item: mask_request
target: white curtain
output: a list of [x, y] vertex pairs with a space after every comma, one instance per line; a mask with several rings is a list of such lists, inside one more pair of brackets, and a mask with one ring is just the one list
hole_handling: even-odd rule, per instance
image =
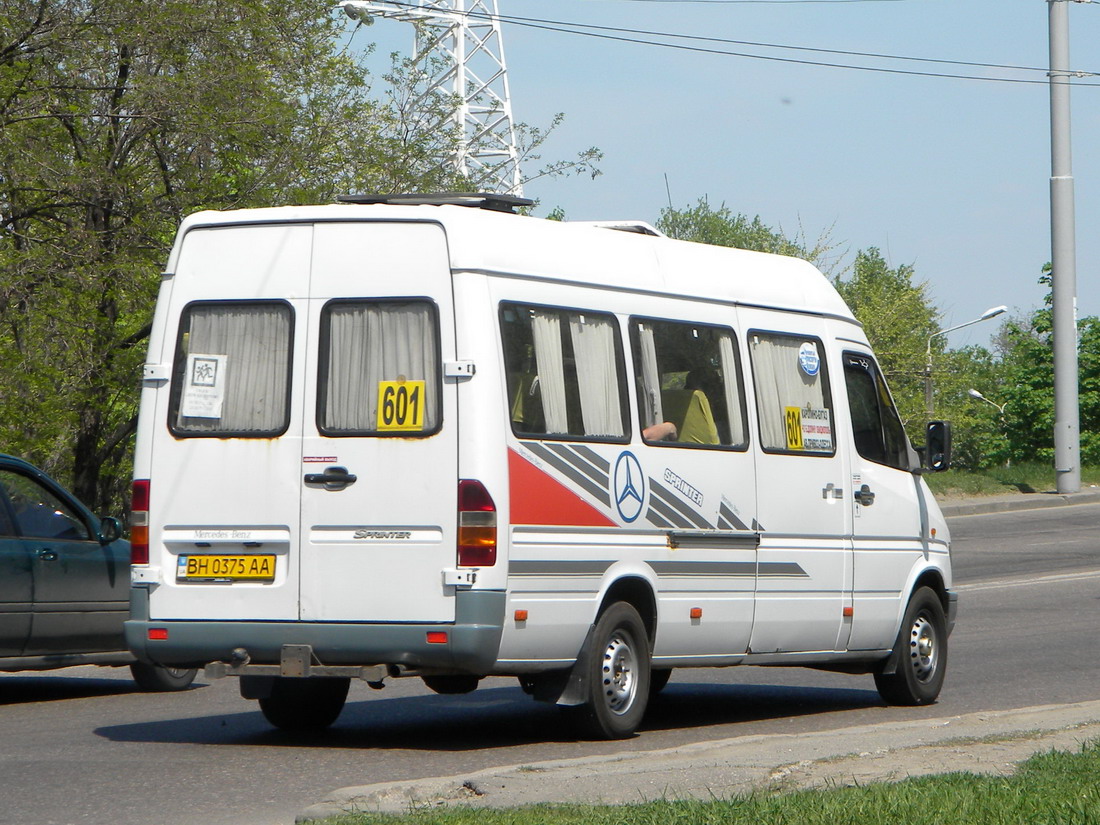
[[333, 303], [329, 308], [327, 379], [324, 389], [325, 407], [322, 425], [327, 431], [368, 432], [377, 430], [379, 381], [425, 381], [423, 431], [433, 431], [438, 427], [440, 414], [438, 401], [439, 371], [434, 314], [428, 304], [421, 302]]
[[564, 365], [558, 312], [531, 310], [532, 332], [538, 377], [545, 423], [545, 432], [549, 434], [569, 434], [566, 398]]
[[653, 329], [651, 325], [644, 323], [637, 323], [637, 338], [639, 350], [637, 355], [641, 376], [641, 391], [639, 398], [640, 413], [643, 428], [649, 427], [664, 420], [660, 388], [660, 383]]
[[585, 435], [619, 437], [624, 434], [620, 402], [619, 383], [616, 367], [616, 340], [617, 328], [610, 318], [578, 314], [570, 314], [571, 341], [575, 358], [581, 409]]
[[825, 407], [823, 387], [824, 358], [822, 353], [818, 353], [821, 363], [820, 371], [816, 375], [810, 376], [799, 365], [799, 349], [807, 339], [783, 336], [769, 336], [758, 333], [753, 336], [753, 357], [762, 443], [765, 449], [787, 450], [785, 407], [820, 410]]
[[718, 335], [722, 372], [730, 434], [730, 443], [734, 445], [741, 445], [746, 444], [745, 423], [742, 417], [742, 407], [739, 389], [737, 364], [731, 336], [727, 333], [722, 333]]
[[219, 304], [194, 307], [190, 313], [187, 353], [225, 356], [224, 393], [220, 418], [187, 418], [182, 415], [182, 404], [176, 420], [178, 429], [194, 432], [278, 432], [287, 425], [287, 381], [289, 370], [290, 308], [284, 305], [260, 304]]

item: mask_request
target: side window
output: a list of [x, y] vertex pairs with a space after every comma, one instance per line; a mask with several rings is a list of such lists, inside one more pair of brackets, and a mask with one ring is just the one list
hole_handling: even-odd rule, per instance
[[681, 446], [726, 446], [744, 450], [748, 444], [744, 398], [739, 359], [731, 329], [690, 323], [631, 318], [631, 335], [638, 400], [643, 439], [649, 443], [674, 444]]
[[845, 381], [852, 419], [854, 441], [858, 453], [867, 460], [904, 470], [909, 470], [908, 444], [904, 429], [885, 382], [873, 359], [863, 354], [847, 352], [844, 356]]
[[25, 537], [72, 540], [90, 540], [92, 536], [89, 529], [79, 514], [54, 494], [31, 479], [16, 473], [0, 471], [0, 484], [11, 506], [18, 532]]
[[406, 299], [397, 301], [334, 301], [322, 310], [317, 417], [319, 431], [328, 436], [350, 436], [355, 435], [416, 437], [434, 434], [441, 426], [441, 365], [438, 316], [435, 305], [431, 301]]
[[752, 331], [749, 338], [762, 448], [764, 452], [827, 456], [835, 455], [835, 441], [828, 373], [822, 342], [815, 337]]
[[501, 304], [502, 341], [513, 430], [518, 435], [585, 438], [622, 441], [628, 437], [623, 357], [618, 325], [614, 315], [586, 311], [514, 304]]
[[268, 437], [280, 435], [289, 425], [289, 399], [291, 371], [292, 311], [286, 303], [269, 301], [194, 303], [187, 306], [182, 314], [175, 358], [169, 420], [171, 431], [178, 436], [249, 437]]

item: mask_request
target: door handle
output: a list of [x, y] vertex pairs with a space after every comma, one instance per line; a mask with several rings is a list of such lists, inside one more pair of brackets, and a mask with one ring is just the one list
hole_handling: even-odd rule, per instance
[[357, 481], [357, 476], [349, 473], [345, 467], [339, 466], [328, 467], [321, 473], [309, 473], [304, 476], [305, 483], [312, 485], [323, 485], [327, 491], [340, 491]]
[[860, 489], [860, 490], [855, 493], [855, 497], [859, 504], [866, 506], [871, 506], [874, 502], [875, 498], [875, 494], [867, 484], [863, 484]]
[[49, 548], [43, 548], [38, 551], [38, 558], [44, 561], [55, 561], [59, 558], [57, 551]]

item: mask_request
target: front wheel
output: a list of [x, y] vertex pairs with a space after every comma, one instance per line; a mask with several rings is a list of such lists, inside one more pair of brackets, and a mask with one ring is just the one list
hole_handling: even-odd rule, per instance
[[197, 674], [197, 670], [192, 668], [174, 668], [140, 662], [130, 664], [131, 675], [135, 682], [141, 690], [149, 692], [167, 692], [184, 690], [191, 685]]
[[260, 709], [269, 722], [279, 729], [298, 732], [323, 730], [331, 725], [340, 714], [345, 703], [350, 684], [350, 678], [304, 678], [276, 677], [269, 696], [259, 699]]
[[894, 649], [895, 673], [876, 673], [874, 677], [876, 686], [882, 698], [889, 704], [915, 706], [935, 703], [941, 690], [946, 672], [948, 647], [946, 622], [942, 603], [934, 591], [923, 586], [913, 594], [907, 607]]
[[581, 709], [584, 726], [592, 736], [602, 739], [618, 739], [630, 737], [639, 725], [645, 713], [650, 687], [650, 660], [649, 641], [643, 622], [634, 607], [624, 602], [617, 602], [609, 607], [599, 618], [591, 635], [586, 657], [587, 698]]

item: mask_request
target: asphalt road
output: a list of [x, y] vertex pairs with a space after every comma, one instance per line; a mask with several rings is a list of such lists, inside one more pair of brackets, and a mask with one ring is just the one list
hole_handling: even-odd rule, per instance
[[139, 825], [170, 820], [175, 825], [282, 825], [334, 788], [591, 755], [643, 751], [753, 734], [823, 731], [882, 722], [951, 717], [966, 713], [1100, 699], [1100, 680], [1095, 678], [1097, 600], [1100, 596], [1100, 504], [951, 519], [961, 614], [951, 645], [948, 679], [939, 704], [922, 710], [883, 707], [869, 677], [762, 668], [679, 671], [650, 711], [640, 736], [621, 743], [576, 742], [555, 708], [533, 703], [508, 679], [487, 679], [476, 693], [455, 698], [432, 695], [416, 680], [399, 680], [378, 693], [354, 684], [347, 708], [332, 731], [310, 740], [293, 739], [270, 728], [252, 703], [239, 698], [234, 679], [204, 684], [179, 695], [145, 695], [134, 691], [126, 672], [82, 667], [41, 675], [0, 675], [0, 823]]

